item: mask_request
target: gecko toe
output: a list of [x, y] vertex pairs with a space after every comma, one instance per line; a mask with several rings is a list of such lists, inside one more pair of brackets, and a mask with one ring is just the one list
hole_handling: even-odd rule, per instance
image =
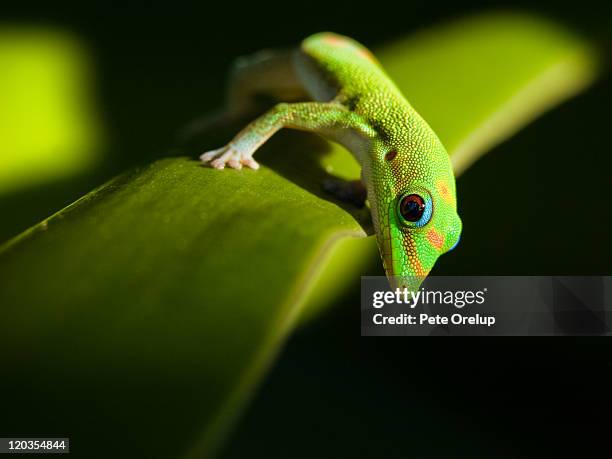
[[232, 168], [235, 169], [239, 170], [242, 169], [242, 164], [239, 159], [240, 158], [232, 157], [227, 161], [227, 165]]
[[260, 168], [259, 163], [258, 163], [251, 157], [243, 157], [241, 161], [243, 165], [244, 165], [254, 170], [256, 170]]
[[209, 162], [224, 152], [226, 148], [224, 147], [221, 148], [209, 151], [204, 153], [199, 157], [202, 163], [206, 163]]
[[225, 161], [224, 161], [220, 158], [218, 158], [210, 163], [211, 166], [216, 169], [224, 169], [225, 167]]

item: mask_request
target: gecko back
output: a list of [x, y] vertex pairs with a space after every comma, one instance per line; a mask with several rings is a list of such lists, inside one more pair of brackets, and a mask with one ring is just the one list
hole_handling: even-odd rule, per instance
[[[323, 32], [312, 35], [302, 42], [296, 63], [298, 74], [307, 90], [315, 100], [328, 101], [340, 94], [348, 98], [372, 94], [373, 87], [380, 91], [390, 90], [396, 91], [395, 87], [382, 68], [380, 64], [370, 51], [358, 42], [348, 37], [329, 32]], [[381, 87], [381, 82], [388, 83]]]

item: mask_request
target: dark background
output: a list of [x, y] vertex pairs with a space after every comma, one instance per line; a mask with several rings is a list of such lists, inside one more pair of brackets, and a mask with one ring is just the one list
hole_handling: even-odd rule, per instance
[[[611, 449], [603, 434], [610, 432], [612, 349], [609, 338], [488, 339], [367, 339], [359, 337], [358, 286], [341, 306], [294, 334], [224, 451], [223, 457], [378, 457], [382, 458], [515, 457], [557, 457], [571, 452], [578, 457], [608, 457]], [[66, 28], [89, 45], [95, 60], [99, 101], [110, 136], [106, 163], [94, 174], [0, 199], [0, 213], [10, 222], [1, 238], [8, 237], [60, 208], [128, 166], [169, 154], [177, 127], [221, 103], [226, 72], [233, 58], [266, 47], [290, 46], [312, 32], [328, 29], [350, 35], [372, 47], [442, 20], [490, 9], [523, 9], [554, 17], [595, 40], [606, 54], [612, 39], [612, 9], [603, 2], [569, 2], [421, 1], [356, 3], [327, 1], [287, 2], [275, 1], [242, 3], [203, 1], [193, 6], [178, 3], [42, 2], [1, 7], [3, 21], [48, 24]], [[610, 147], [610, 111], [612, 96], [607, 75], [593, 89], [544, 116], [479, 161], [458, 182], [460, 210], [465, 226], [462, 242], [453, 255], [441, 258], [435, 274], [611, 274]]]

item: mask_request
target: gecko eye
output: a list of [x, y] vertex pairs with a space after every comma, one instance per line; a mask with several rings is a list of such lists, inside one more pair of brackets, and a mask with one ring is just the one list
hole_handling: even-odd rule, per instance
[[397, 208], [400, 218], [406, 226], [412, 226], [421, 227], [429, 222], [432, 212], [432, 208], [431, 199], [423, 198], [420, 194], [410, 193], [403, 196], [399, 199]]
[[422, 216], [425, 209], [425, 203], [422, 197], [416, 194], [411, 194], [406, 196], [401, 200], [400, 205], [400, 213], [402, 217], [406, 220], [410, 222], [417, 222]]

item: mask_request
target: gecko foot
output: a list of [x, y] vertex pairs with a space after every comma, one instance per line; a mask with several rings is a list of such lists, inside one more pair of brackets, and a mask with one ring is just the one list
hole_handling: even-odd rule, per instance
[[234, 169], [241, 169], [243, 165], [255, 170], [259, 168], [259, 164], [253, 159], [252, 155], [242, 153], [238, 150], [230, 143], [224, 147], [206, 152], [200, 156], [200, 159], [203, 164], [209, 163], [212, 168], [219, 169], [224, 169], [226, 165]]

